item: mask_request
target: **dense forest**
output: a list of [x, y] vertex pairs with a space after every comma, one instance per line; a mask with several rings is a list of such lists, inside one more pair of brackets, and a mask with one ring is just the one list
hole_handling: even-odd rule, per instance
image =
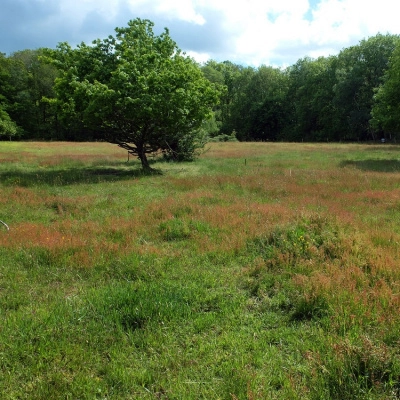
[[[266, 141], [334, 141], [395, 140], [400, 128], [400, 54], [399, 35], [378, 34], [342, 51], [337, 55], [315, 59], [307, 57], [300, 59], [293, 65], [285, 69], [262, 65], [257, 68], [238, 65], [229, 61], [219, 62], [212, 60], [198, 66], [208, 80], [220, 88], [220, 102], [214, 109], [212, 118], [203, 124], [203, 129], [212, 140]], [[66, 118], [65, 111], [55, 100], [54, 84], [59, 73], [55, 66], [47, 62], [43, 56], [49, 49], [28, 49], [7, 55], [0, 53], [0, 139], [5, 140], [97, 140], [97, 130], [88, 127], [78, 118]]]

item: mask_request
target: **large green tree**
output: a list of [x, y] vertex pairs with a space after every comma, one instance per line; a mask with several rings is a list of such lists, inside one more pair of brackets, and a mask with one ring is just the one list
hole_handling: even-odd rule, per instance
[[126, 28], [116, 28], [116, 37], [110, 36], [103, 40], [98, 39], [89, 46], [83, 43], [73, 50], [67, 43], [60, 44], [57, 49], [48, 52], [48, 59], [61, 70], [61, 76], [56, 79], [55, 89], [64, 114], [69, 118], [77, 118], [100, 133], [102, 138], [127, 150], [139, 158], [144, 169], [150, 169], [147, 154], [161, 151], [175, 158], [187, 158], [191, 156], [199, 139], [197, 133], [203, 122], [210, 115], [212, 107], [218, 100], [218, 92], [213, 84], [205, 78], [198, 65], [189, 57], [182, 53], [170, 36], [167, 28], [158, 36], [153, 33], [154, 24], [148, 20], [135, 19], [130, 21]]

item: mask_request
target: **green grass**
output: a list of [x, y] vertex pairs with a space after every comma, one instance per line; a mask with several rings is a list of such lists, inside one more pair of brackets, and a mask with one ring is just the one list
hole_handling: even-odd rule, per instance
[[11, 399], [393, 399], [400, 397], [400, 354], [398, 349], [400, 330], [400, 234], [398, 220], [400, 208], [399, 146], [382, 145], [255, 143], [216, 143], [195, 163], [176, 164], [159, 161], [152, 165], [162, 174], [144, 175], [137, 161], [127, 161], [126, 153], [104, 143], [28, 143], [0, 142], [0, 217], [11, 229], [0, 228], [0, 398]]

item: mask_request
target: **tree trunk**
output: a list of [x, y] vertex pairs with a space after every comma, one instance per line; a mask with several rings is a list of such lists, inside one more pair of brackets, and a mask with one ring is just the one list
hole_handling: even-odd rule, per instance
[[150, 170], [151, 170], [151, 168], [148, 161], [146, 153], [143, 146], [137, 146], [137, 153], [142, 165], [143, 170], [147, 171]]

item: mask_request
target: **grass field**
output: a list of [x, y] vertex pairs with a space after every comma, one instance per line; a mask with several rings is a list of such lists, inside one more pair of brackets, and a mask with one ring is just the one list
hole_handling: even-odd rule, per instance
[[40, 143], [0, 142], [0, 219], [10, 227], [0, 226], [0, 399], [11, 399], [394, 399], [400, 398], [400, 145], [246, 143], [216, 143], [195, 163], [174, 164], [159, 161], [151, 165], [163, 173], [144, 176], [136, 160], [127, 161], [126, 152], [106, 143]]

